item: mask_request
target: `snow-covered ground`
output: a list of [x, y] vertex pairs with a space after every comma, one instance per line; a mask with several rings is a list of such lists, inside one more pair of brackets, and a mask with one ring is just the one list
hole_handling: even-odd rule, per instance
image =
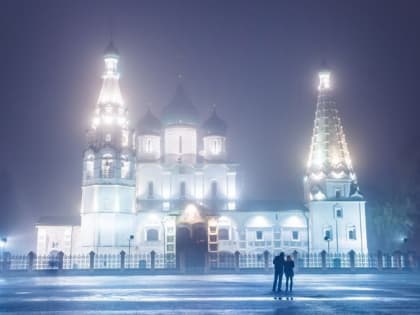
[[359, 313], [394, 314], [420, 314], [420, 274], [411, 274], [317, 275], [295, 275], [295, 286], [293, 295], [272, 295], [271, 290], [271, 275], [200, 275], [136, 276], [68, 276], [46, 277], [20, 277], [0, 278], [0, 313], [39, 314], [239, 314], [351, 314]]

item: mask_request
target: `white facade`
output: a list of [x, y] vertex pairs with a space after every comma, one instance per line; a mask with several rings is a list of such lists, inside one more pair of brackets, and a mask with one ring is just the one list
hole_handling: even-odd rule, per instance
[[[48, 254], [53, 250], [67, 253], [118, 253], [122, 251], [134, 253], [159, 253], [175, 264], [183, 257], [197, 262], [206, 255], [212, 259], [219, 253], [241, 253], [330, 251], [335, 252], [367, 252], [365, 209], [365, 202], [359, 192], [342, 126], [330, 92], [329, 72], [322, 72], [310, 154], [304, 182], [305, 200], [308, 207], [289, 206], [269, 201], [243, 201], [238, 180], [238, 165], [228, 160], [227, 126], [214, 110], [204, 123], [200, 124], [196, 109], [182, 87], [178, 87], [173, 99], [158, 118], [149, 109], [134, 130], [130, 128], [128, 111], [119, 88], [118, 54], [112, 44], [106, 51], [103, 84], [88, 135], [88, 145], [83, 156], [83, 175], [80, 225], [58, 225], [38, 224], [37, 254]], [[67, 239], [71, 230], [71, 246]]]

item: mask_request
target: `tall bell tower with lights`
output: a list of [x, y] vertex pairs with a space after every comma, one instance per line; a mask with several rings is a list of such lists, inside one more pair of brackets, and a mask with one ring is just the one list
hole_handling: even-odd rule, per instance
[[133, 132], [129, 125], [128, 112], [120, 90], [119, 82], [120, 74], [118, 70], [119, 54], [112, 41], [105, 50], [104, 59], [105, 70], [102, 79], [102, 86], [93, 116], [90, 127], [87, 133], [88, 145], [83, 155], [83, 168], [81, 214], [81, 247], [86, 252], [93, 251], [100, 254], [124, 250], [129, 246], [130, 235], [134, 234], [136, 221], [135, 210], [135, 155], [133, 139]]
[[304, 189], [305, 199], [309, 212], [309, 246], [311, 252], [329, 251], [331, 253], [341, 253], [351, 251], [362, 253], [367, 253], [365, 201], [359, 190], [356, 175], [354, 171], [344, 131], [333, 94], [333, 83], [331, 79], [331, 73], [327, 68], [319, 72], [319, 86], [312, 139], [308, 161], [304, 178]]

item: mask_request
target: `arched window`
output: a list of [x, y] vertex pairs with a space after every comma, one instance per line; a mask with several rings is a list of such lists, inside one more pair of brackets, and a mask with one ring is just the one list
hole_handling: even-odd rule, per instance
[[181, 182], [180, 185], [180, 198], [183, 199], [186, 197], [186, 184], [185, 182]]
[[148, 187], [147, 198], [149, 199], [153, 199], [154, 197], [154, 186], [153, 182], [148, 182]]
[[125, 155], [121, 155], [121, 177], [124, 178], [129, 178], [130, 176], [130, 163], [127, 156]]
[[157, 229], [150, 229], [148, 230], [147, 231], [147, 241], [157, 241], [159, 240], [158, 231]]
[[348, 240], [355, 240], [357, 239], [356, 234], [356, 227], [354, 226], [349, 226], [347, 229]]
[[102, 158], [102, 162], [101, 169], [102, 177], [107, 178], [109, 178], [113, 176], [113, 162], [112, 155], [110, 154], [104, 154]]
[[228, 228], [219, 228], [219, 234], [218, 232], [219, 240], [229, 240], [229, 232]]
[[182, 144], [182, 136], [179, 136], [179, 154], [182, 154], [183, 149]]
[[213, 199], [217, 199], [218, 195], [218, 185], [216, 181], [212, 181], [211, 186], [211, 198]]
[[149, 138], [146, 139], [145, 148], [145, 152], [148, 153], [152, 153], [152, 140]]

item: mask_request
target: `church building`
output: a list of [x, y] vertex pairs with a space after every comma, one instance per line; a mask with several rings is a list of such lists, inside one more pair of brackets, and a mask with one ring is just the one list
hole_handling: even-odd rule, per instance
[[119, 54], [112, 42], [105, 51], [103, 81], [96, 106], [92, 110], [92, 119], [87, 136], [87, 146], [83, 152], [80, 218], [41, 218], [37, 225], [37, 255], [47, 255], [55, 251], [61, 251], [67, 255], [93, 252], [103, 254], [117, 254], [122, 251], [133, 254], [156, 252], [165, 256], [167, 261], [176, 264], [181, 256], [191, 265], [202, 264], [204, 257], [216, 261], [225, 254], [239, 253], [318, 252], [325, 250], [337, 253], [346, 253], [352, 250], [358, 253], [367, 253], [365, 201], [359, 190], [343, 128], [334, 99], [329, 70], [319, 72], [319, 83], [314, 125], [307, 167], [302, 171], [304, 196], [302, 206], [291, 207], [274, 201], [246, 200], [241, 196], [238, 178], [239, 164], [229, 159], [227, 143], [228, 127], [214, 107], [207, 120], [201, 121], [197, 111], [183, 86], [178, 86], [172, 99], [159, 116], [147, 109], [142, 119], [135, 125], [130, 124], [130, 114], [120, 89]]

